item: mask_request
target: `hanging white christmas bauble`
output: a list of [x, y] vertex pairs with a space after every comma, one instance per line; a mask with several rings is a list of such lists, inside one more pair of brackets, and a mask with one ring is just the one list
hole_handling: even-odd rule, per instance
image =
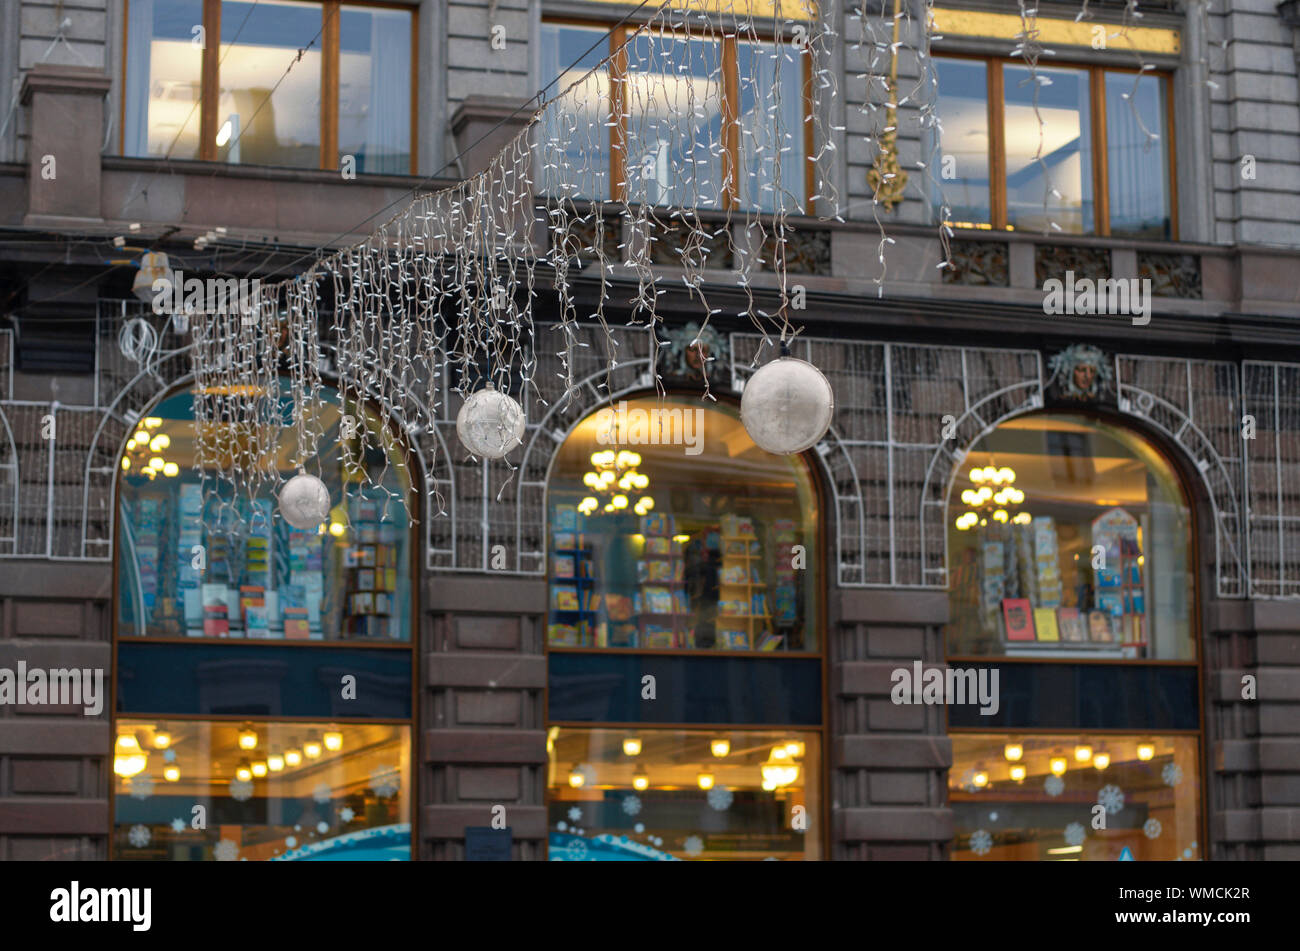
[[328, 518], [330, 510], [330, 497], [328, 489], [318, 477], [301, 471], [289, 479], [279, 493], [279, 507], [282, 517], [294, 528], [305, 531], [314, 530]]
[[489, 383], [484, 388], [470, 395], [460, 409], [457, 419], [457, 432], [461, 442], [473, 455], [493, 459], [501, 459], [522, 443], [525, 430], [525, 417], [520, 405], [506, 393], [497, 390]]
[[742, 422], [753, 441], [761, 448], [771, 453], [789, 455], [809, 449], [821, 440], [830, 426], [834, 407], [833, 391], [825, 376], [812, 364], [794, 357], [782, 356], [757, 370], [743, 388], [740, 412]]

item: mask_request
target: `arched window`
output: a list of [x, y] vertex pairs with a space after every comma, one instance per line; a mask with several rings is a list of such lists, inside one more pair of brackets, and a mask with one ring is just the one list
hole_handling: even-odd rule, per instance
[[[1036, 414], [1008, 421], [979, 441], [965, 459], [949, 496], [950, 623], [947, 627], [948, 722], [954, 748], [948, 791], [956, 830], [954, 859], [1143, 860], [1198, 859], [1204, 857], [1194, 584], [1195, 551], [1191, 507], [1176, 473], [1154, 446], [1132, 430], [1082, 414]], [[978, 701], [950, 689], [963, 680], [978, 685]]]
[[690, 398], [642, 397], [623, 401], [583, 419], [555, 456], [548, 489], [551, 537], [549, 645], [617, 648], [805, 652], [818, 650], [818, 497], [804, 460], [768, 454], [754, 445], [733, 406]]
[[579, 422], [555, 456], [548, 485], [549, 545], [549, 671], [552, 682], [567, 688], [548, 692], [548, 854], [552, 860], [817, 859], [823, 854], [822, 710], [821, 551], [818, 492], [804, 458], [770, 455], [753, 445], [733, 405], [687, 396], [647, 396], [616, 402]]
[[[412, 591], [413, 539], [407, 505], [410, 472], [395, 438], [381, 448], [354, 443], [351, 454], [342, 452], [344, 418], [371, 412], [363, 405], [340, 406], [337, 392], [323, 389], [320, 472], [334, 506], [322, 524], [305, 532], [289, 526], [278, 513], [275, 485], [251, 493], [235, 479], [201, 479], [194, 467], [196, 434], [191, 389], [174, 391], [138, 421], [120, 461], [116, 559], [113, 856], [119, 859], [405, 859], [411, 856]], [[294, 435], [290, 427], [275, 450], [277, 467], [286, 478], [293, 474]], [[288, 423], [289, 387], [281, 384], [280, 403]]]

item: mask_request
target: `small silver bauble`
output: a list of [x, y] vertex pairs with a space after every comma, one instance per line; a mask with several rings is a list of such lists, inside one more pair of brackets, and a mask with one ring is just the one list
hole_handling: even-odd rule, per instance
[[522, 443], [525, 430], [525, 417], [520, 405], [506, 393], [496, 390], [490, 382], [484, 388], [470, 395], [460, 409], [457, 419], [457, 432], [461, 442], [473, 455], [493, 459], [501, 459]]
[[794, 357], [782, 356], [759, 368], [747, 382], [742, 393], [740, 413], [742, 422], [756, 445], [770, 453], [787, 455], [801, 452], [814, 446], [824, 437], [830, 425], [834, 407], [833, 391], [825, 376], [812, 364]]
[[300, 469], [296, 475], [289, 479], [279, 493], [279, 509], [283, 518], [296, 529], [307, 531], [314, 530], [328, 518], [331, 506], [328, 488], [319, 478]]

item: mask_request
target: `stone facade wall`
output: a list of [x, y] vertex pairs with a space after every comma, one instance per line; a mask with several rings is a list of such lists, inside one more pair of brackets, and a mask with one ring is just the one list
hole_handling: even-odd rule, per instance
[[6, 561], [0, 569], [0, 667], [14, 670], [19, 660], [34, 668], [99, 668], [103, 670], [102, 710], [98, 716], [86, 716], [81, 707], [0, 705], [0, 860], [106, 859], [108, 850], [112, 739], [109, 726], [111, 677], [111, 567]]

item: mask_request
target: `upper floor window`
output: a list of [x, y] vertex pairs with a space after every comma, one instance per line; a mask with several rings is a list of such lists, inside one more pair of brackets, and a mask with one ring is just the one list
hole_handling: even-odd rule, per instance
[[1064, 233], [1114, 235], [1173, 240], [1177, 234], [1171, 154], [1170, 91], [1168, 76], [1097, 66], [1039, 65], [1035, 73], [1013, 60], [936, 56], [934, 61], [938, 78], [937, 109], [942, 127], [931, 166], [940, 169], [932, 196], [937, 208], [941, 192], [950, 207], [952, 224], [961, 227], [1043, 231], [1055, 224]]
[[709, 208], [804, 209], [810, 197], [806, 125], [812, 85], [809, 57], [790, 42], [763, 42], [756, 33], [749, 37], [708, 31], [690, 38], [655, 29], [634, 36], [635, 27], [607, 28], [548, 22], [541, 27], [540, 71], [545, 81], [558, 76], [561, 91], [609, 58], [601, 70], [569, 92], [565, 110], [553, 109], [543, 129], [547, 163], [567, 167], [561, 179], [573, 188], [568, 197]]
[[555, 457], [549, 488], [550, 530], [550, 603], [548, 638], [550, 646], [753, 651], [817, 651], [818, 497], [806, 465], [800, 458], [771, 455], [759, 449], [748, 436], [735, 409], [723, 403], [703, 404], [699, 398], [641, 397], [598, 411], [577, 425]]
[[951, 491], [948, 508], [951, 617], [947, 630], [948, 656], [993, 654], [1050, 660], [1069, 657], [1194, 661], [1193, 588], [1194, 553], [1190, 510], [1180, 482], [1170, 466], [1145, 439], [1122, 427], [1078, 415], [1033, 415], [1007, 422], [979, 441], [968, 455]]
[[123, 104], [122, 152], [132, 156], [160, 156], [306, 168], [337, 168], [350, 155], [358, 172], [407, 174], [413, 172], [413, 10], [373, 5], [267, 0], [255, 3], [218, 0], [130, 0], [128, 15]]
[[[183, 390], [163, 400], [129, 437], [121, 462], [118, 586], [118, 630], [121, 637], [178, 638], [244, 638], [264, 640], [410, 642], [411, 540], [406, 506], [408, 482], [394, 443], [386, 454], [375, 446], [358, 450], [365, 471], [349, 468], [339, 447], [341, 414], [336, 392], [323, 390], [324, 453], [319, 474], [328, 486], [334, 509], [315, 531], [298, 531], [278, 516], [274, 491], [268, 486], [252, 497], [221, 482], [210, 482], [207, 492], [194, 468], [196, 435], [191, 391]], [[279, 467], [286, 477], [292, 474], [293, 435], [289, 433], [278, 448]], [[251, 438], [233, 431], [217, 435], [236, 445]], [[288, 416], [288, 386], [282, 386], [280, 400]]]

